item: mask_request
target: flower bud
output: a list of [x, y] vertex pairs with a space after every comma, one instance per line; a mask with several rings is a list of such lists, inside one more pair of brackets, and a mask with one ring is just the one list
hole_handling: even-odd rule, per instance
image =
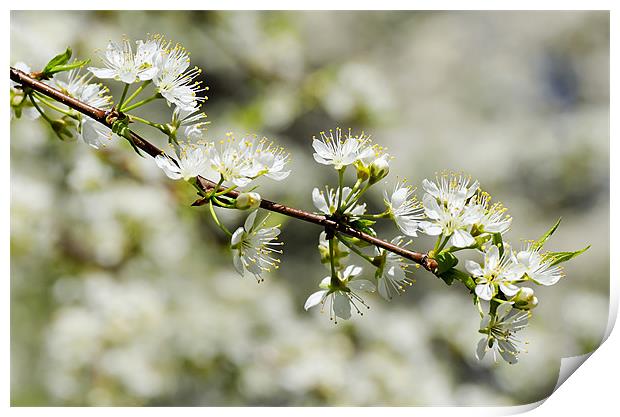
[[258, 193], [254, 192], [249, 192], [245, 193], [240, 193], [235, 202], [235, 208], [243, 210], [251, 209], [255, 209], [259, 207], [261, 202], [261, 197]]
[[357, 171], [357, 177], [359, 180], [366, 181], [370, 177], [370, 173], [369, 168], [365, 163], [359, 160], [354, 163], [354, 165]]
[[387, 176], [389, 172], [389, 167], [388, 156], [389, 155], [385, 154], [380, 157], [375, 159], [370, 165], [369, 170], [370, 174], [370, 178], [369, 180], [370, 184], [374, 184]]
[[528, 287], [522, 287], [515, 295], [510, 301], [514, 301], [514, 307], [518, 309], [525, 310], [529, 310], [535, 308], [538, 304], [538, 299], [534, 294], [534, 290]]

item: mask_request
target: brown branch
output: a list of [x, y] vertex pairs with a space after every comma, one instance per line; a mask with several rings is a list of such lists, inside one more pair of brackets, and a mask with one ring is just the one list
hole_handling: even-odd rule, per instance
[[[419, 264], [432, 273], [437, 273], [438, 263], [426, 254], [412, 251], [406, 249], [357, 230], [345, 224], [329, 219], [324, 216], [289, 207], [279, 203], [263, 199], [260, 206], [261, 208], [322, 226], [326, 228], [352, 236], [384, 249], [390, 251]], [[121, 115], [115, 110], [107, 111], [93, 107], [70, 96], [36, 79], [30, 75], [11, 67], [10, 72], [10, 79], [17, 83], [21, 84], [22, 88], [34, 90], [51, 98], [93, 119], [110, 128], [114, 122]], [[131, 138], [136, 147], [153, 157], [160, 155], [165, 155], [165, 152], [132, 131]], [[197, 176], [197, 182], [205, 192], [218, 186], [213, 181]], [[238, 191], [231, 191], [224, 195], [234, 198], [238, 196]], [[224, 190], [221, 186], [218, 190]]]

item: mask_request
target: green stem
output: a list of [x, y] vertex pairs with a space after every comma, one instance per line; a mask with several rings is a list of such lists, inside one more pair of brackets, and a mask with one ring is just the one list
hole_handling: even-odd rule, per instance
[[33, 96], [32, 94], [28, 94], [28, 96], [31, 102], [37, 111], [40, 113], [44, 120], [45, 120], [52, 126], [53, 126], [53, 122], [45, 113], [39, 106], [35, 101]]
[[365, 219], [369, 219], [373, 220], [377, 219], [381, 219], [389, 217], [389, 211], [386, 210], [385, 212], [376, 214], [367, 214], [356, 216], [357, 217]]
[[450, 237], [451, 236], [446, 236], [444, 240], [439, 247], [435, 253], [437, 253], [441, 251], [444, 248], [448, 241]]
[[334, 256], [334, 239], [333, 237], [328, 241], [329, 243], [330, 261], [331, 277], [330, 282], [332, 286], [337, 287], [340, 285], [339, 279], [337, 276], [335, 267]]
[[342, 191], [343, 187], [344, 171], [346, 170], [346, 166], [338, 170], [339, 179], [338, 186], [338, 198], [337, 211], [339, 211], [341, 206], [342, 200]]
[[125, 105], [127, 105], [133, 101], [143, 90], [151, 81], [152, 80], [147, 80], [142, 83], [125, 101], [126, 102], [122, 102], [121, 107]]
[[238, 187], [235, 185], [232, 186], [226, 189], [215, 193], [215, 196], [220, 196], [229, 193], [231, 191], [232, 191]]
[[167, 133], [165, 126], [159, 123], [152, 122], [150, 121], [134, 115], [127, 115], [130, 119], [130, 121], [134, 121], [142, 123], [150, 126], [155, 128], [159, 130], [163, 133]]
[[223, 176], [220, 176], [220, 178], [217, 184], [210, 192], [208, 196], [206, 196], [207, 199], [211, 199], [212, 198], [217, 194], [217, 190], [219, 189], [222, 184], [224, 180]]
[[357, 191], [359, 187], [363, 181], [362, 179], [358, 178], [351, 192], [347, 197], [344, 202], [345, 206], [346, 206]]
[[154, 95], [148, 98], [138, 102], [125, 108], [126, 107], [121, 107], [119, 111], [123, 112], [127, 112], [144, 105], [160, 97], [159, 93]]
[[69, 110], [58, 107], [44, 98], [41, 94], [35, 92], [34, 94], [36, 95], [37, 99], [51, 109], [63, 114], [64, 114], [73, 118], [77, 118], [77, 116]]
[[355, 196], [343, 209], [342, 212], [346, 212], [349, 208], [355, 204], [356, 204], [359, 199], [366, 191], [370, 186], [368, 182]]
[[219, 207], [230, 209], [234, 209], [235, 208], [235, 204], [233, 203], [228, 203], [221, 200], [214, 196], [211, 198], [211, 202], [212, 201]]
[[232, 234], [226, 227], [226, 226], [221, 223], [218, 218], [216, 214], [213, 205], [213, 203], [210, 199], [209, 204], [209, 209], [212, 217], [217, 226], [225, 233], [231, 238]]
[[123, 109], [122, 108], [124, 104], [124, 100], [127, 93], [128, 92], [129, 84], [125, 84], [123, 90], [121, 97], [119, 101], [119, 102], [120, 103], [119, 108]]
[[374, 266], [376, 266], [373, 259], [369, 256], [363, 253], [357, 248], [340, 235], [336, 234], [337, 239], [358, 255], [363, 258]]

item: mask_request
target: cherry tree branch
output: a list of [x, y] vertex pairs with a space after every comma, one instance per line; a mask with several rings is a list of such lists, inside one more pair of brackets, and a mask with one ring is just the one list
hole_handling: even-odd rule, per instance
[[[347, 225], [324, 216], [289, 207], [279, 203], [262, 199], [260, 207], [267, 210], [325, 227], [327, 230], [336, 231], [359, 239], [408, 259], [422, 266], [427, 270], [435, 274], [438, 270], [438, 263], [427, 254], [411, 251], [357, 230]], [[93, 107], [70, 96], [36, 79], [37, 74], [28, 74], [12, 67], [10, 67], [10, 79], [21, 85], [24, 90], [30, 89], [45, 95], [85, 115], [110, 128], [123, 115], [114, 109], [107, 111]], [[165, 152], [130, 130], [129, 137], [135, 146], [154, 158], [160, 155], [165, 155]], [[224, 189], [211, 180], [198, 176], [197, 183], [204, 192], [209, 191], [218, 186], [218, 191], [223, 191]], [[236, 191], [229, 191], [225, 195], [235, 199], [240, 193]]]

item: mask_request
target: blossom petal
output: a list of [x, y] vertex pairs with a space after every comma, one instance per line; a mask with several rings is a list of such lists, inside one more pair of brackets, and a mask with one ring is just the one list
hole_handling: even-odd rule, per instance
[[375, 285], [370, 281], [368, 280], [355, 280], [353, 281], [352, 281], [348, 284], [349, 288], [361, 291], [372, 292], [374, 292], [376, 289]]
[[489, 301], [492, 299], [493, 295], [493, 285], [491, 284], [480, 284], [475, 287], [475, 292], [478, 296], [480, 298], [484, 300]]
[[476, 356], [478, 360], [482, 360], [486, 353], [487, 347], [487, 343], [488, 343], [486, 338], [483, 338], [478, 342], [476, 352]]
[[305, 303], [304, 308], [307, 312], [308, 309], [313, 307], [319, 304], [325, 297], [328, 291], [326, 290], [320, 290], [310, 295], [307, 299]]
[[254, 225], [256, 217], [258, 210], [253, 210], [248, 216], [244, 224], [244, 229], [249, 232], [252, 228]]
[[470, 260], [466, 260], [465, 263], [465, 267], [468, 272], [473, 276], [476, 277], [485, 275], [484, 274], [484, 272], [479, 264], [475, 262]]
[[459, 229], [455, 230], [451, 238], [452, 245], [456, 247], [463, 248], [471, 245], [476, 241], [469, 232]]
[[345, 295], [340, 292], [334, 293], [333, 308], [334, 312], [336, 316], [346, 320], [351, 317], [351, 304], [349, 298]]
[[158, 167], [163, 170], [166, 175], [170, 178], [174, 180], [180, 179], [182, 177], [180, 171], [179, 167], [177, 167], [175, 163], [168, 157], [163, 155], [159, 155], [154, 159]]

